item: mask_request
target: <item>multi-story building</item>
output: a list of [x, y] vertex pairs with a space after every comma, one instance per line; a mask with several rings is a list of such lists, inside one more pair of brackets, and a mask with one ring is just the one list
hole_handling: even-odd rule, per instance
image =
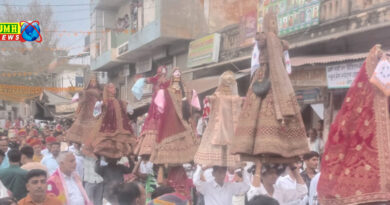
[[324, 119], [325, 129], [323, 136], [327, 137], [327, 131], [337, 112], [341, 107], [345, 95], [361, 66], [370, 48], [377, 44], [382, 44], [384, 49], [389, 48], [388, 34], [390, 31], [390, 1], [382, 0], [323, 0], [321, 1], [309, 1], [318, 3], [320, 7], [317, 9], [319, 18], [318, 23], [303, 29], [295, 31], [283, 36], [290, 44], [290, 53], [292, 57], [293, 71], [291, 79], [297, 91], [298, 96], [303, 107], [303, 115], [305, 122], [308, 127], [322, 127], [317, 122]]
[[128, 100], [136, 108], [146, 104], [148, 100], [136, 102], [130, 93], [130, 88], [134, 82], [134, 75], [140, 75], [149, 76], [154, 75], [156, 68], [160, 65], [165, 65], [170, 69], [177, 66], [183, 70], [187, 69], [186, 63], [188, 46], [188, 42], [196, 37], [208, 32], [206, 23], [203, 12], [203, 7], [199, 0], [133, 0], [129, 1], [117, 0], [93, 0], [91, 14], [91, 36], [90, 40], [91, 62], [91, 71], [104, 71], [108, 72], [109, 80], [114, 83], [118, 88], [120, 97], [124, 100]]

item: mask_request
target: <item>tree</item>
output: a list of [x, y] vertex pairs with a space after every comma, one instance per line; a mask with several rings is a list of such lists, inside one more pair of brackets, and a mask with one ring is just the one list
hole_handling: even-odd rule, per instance
[[[37, 0], [35, 0], [30, 3], [28, 7], [20, 7], [10, 6], [6, 3], [0, 14], [0, 22], [14, 22], [38, 20], [40, 24], [41, 34], [43, 41], [41, 43], [31, 42], [1, 42], [0, 47], [0, 83], [10, 84], [42, 86], [46, 86], [50, 81], [52, 74], [48, 72], [49, 65], [52, 65], [56, 58], [56, 48], [58, 41], [55, 31], [57, 27], [53, 17], [53, 12], [50, 6], [46, 5], [41, 5]], [[3, 77], [1, 74], [5, 72], [9, 72], [13, 73], [18, 72], [31, 72], [38, 73], [38, 75], [28, 76], [21, 76]]]

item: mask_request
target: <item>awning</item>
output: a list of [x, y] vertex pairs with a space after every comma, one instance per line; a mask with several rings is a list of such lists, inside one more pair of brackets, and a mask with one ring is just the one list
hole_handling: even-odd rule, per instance
[[[198, 94], [200, 94], [208, 91], [217, 87], [218, 86], [219, 78], [221, 76], [209, 76], [211, 77], [206, 77], [190, 81], [186, 83], [187, 88], [196, 90]], [[241, 72], [235, 74], [236, 80], [244, 77], [249, 75], [251, 73], [247, 72]]]
[[192, 69], [187, 70], [182, 72], [182, 74], [190, 73], [205, 69], [220, 67], [228, 64], [232, 64], [237, 63], [242, 61], [246, 61], [251, 59], [251, 56], [241, 56], [243, 57], [238, 57], [233, 59], [221, 62], [208, 65]]
[[42, 101], [46, 104], [44, 105], [51, 105], [68, 104], [72, 104], [71, 99], [67, 98], [64, 97], [51, 92], [46, 90], [44, 90], [43, 93], [43, 97]]
[[37, 119], [43, 119], [64, 118], [72, 118], [75, 111], [76, 111], [77, 107], [77, 103], [72, 103], [71, 99], [61, 96], [46, 90], [44, 90], [39, 100], [36, 101], [37, 111], [35, 115], [36, 120]]
[[295, 57], [291, 58], [292, 66], [295, 67], [306, 65], [319, 64], [324, 64], [340, 62], [348, 61], [365, 59], [369, 53], [365, 52], [363, 53], [353, 53], [345, 54], [333, 55], [313, 56], [303, 56]]
[[[293, 67], [297, 67], [305, 65], [320, 64], [324, 64], [340, 62], [355, 60], [361, 60], [366, 58], [368, 53], [366, 52], [364, 53], [350, 53], [333, 55], [311, 56], [301, 56], [291, 57], [291, 63]], [[239, 57], [231, 60], [200, 67], [198, 68], [190, 69], [186, 71], [183, 72], [183, 74], [194, 72], [206, 69], [211, 69], [223, 66], [228, 64], [241, 62], [244, 61], [250, 61], [251, 57], [252, 56], [242, 56], [244, 57]], [[242, 70], [239, 72], [248, 72], [251, 70], [249, 69], [244, 69], [246, 70]]]

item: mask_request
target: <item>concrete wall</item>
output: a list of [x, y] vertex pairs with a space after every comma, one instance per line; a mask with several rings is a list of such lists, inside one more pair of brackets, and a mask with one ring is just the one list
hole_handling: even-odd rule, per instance
[[144, 0], [144, 9], [143, 7], [144, 13], [144, 26], [145, 26], [151, 23], [156, 20], [156, 0]]
[[205, 17], [204, 18], [203, 6], [199, 0], [155, 0], [161, 3], [156, 6], [161, 6], [157, 14], [157, 18], [162, 18], [160, 19], [161, 25], [161, 31], [164, 37], [170, 37], [188, 39], [193, 39], [204, 34], [208, 33], [207, 23]]
[[98, 10], [93, 11], [91, 15], [91, 30], [97, 32], [91, 32], [90, 45], [91, 58], [93, 59], [100, 55], [101, 54], [100, 49], [100, 39], [102, 38], [103, 34], [98, 31], [103, 31], [103, 12], [104, 11], [96, 9]]
[[349, 0], [326, 0], [321, 3], [320, 16], [320, 21], [322, 22], [342, 17], [348, 16], [349, 14], [350, 5]]
[[260, 0], [204, 0], [204, 15], [206, 18], [210, 34], [211, 33], [221, 29], [229, 25], [240, 23], [241, 17], [253, 11], [257, 11], [257, 7]]
[[68, 88], [66, 87], [76, 86], [76, 76], [83, 76], [83, 72], [80, 68], [80, 70], [72, 71], [64, 71], [56, 76], [56, 81], [57, 87]]
[[[103, 27], [106, 29], [115, 29], [116, 27], [116, 22], [117, 24], [116, 18], [117, 20], [118, 11], [114, 10], [104, 10], [103, 15]], [[123, 8], [127, 8], [125, 7], [120, 7]]]

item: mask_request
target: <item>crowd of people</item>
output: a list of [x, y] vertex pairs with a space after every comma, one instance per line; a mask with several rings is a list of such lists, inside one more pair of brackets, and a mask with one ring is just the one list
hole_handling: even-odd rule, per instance
[[[184, 186], [170, 186], [169, 179], [162, 183], [157, 183], [156, 178], [158, 171], [146, 154], [139, 157], [131, 155], [119, 159], [105, 158], [100, 156], [92, 157], [83, 154], [83, 146], [77, 143], [67, 142], [65, 138], [66, 130], [59, 124], [52, 129], [29, 122], [23, 127], [18, 128], [11, 126], [0, 133], [0, 204], [70, 204], [74, 205], [83, 204], [120, 204], [140, 205], [149, 204], [163, 204], [164, 200], [179, 204], [214, 205], [231, 204], [238, 205], [271, 204], [315, 204], [316, 196], [315, 188], [316, 184], [311, 180], [319, 177], [318, 168], [320, 156], [315, 150], [303, 156], [301, 162], [288, 165], [282, 164], [265, 165], [261, 167], [261, 182], [259, 186], [253, 186], [253, 178], [255, 174], [255, 163], [247, 162], [238, 167], [231, 168], [216, 166], [203, 166], [192, 163], [184, 164], [176, 173], [175, 180], [187, 181]], [[191, 192], [184, 194], [177, 193]]]
[[262, 33], [257, 33], [253, 59], [251, 82], [245, 98], [238, 95], [237, 81], [233, 72], [227, 70], [220, 76], [217, 88], [213, 94], [203, 98], [203, 107], [195, 90], [187, 89], [181, 78], [180, 68], [174, 68], [169, 78], [166, 66], [160, 66], [153, 77], [140, 77], [131, 89], [136, 99], [141, 99], [144, 84], [153, 84], [152, 100], [147, 114], [136, 123], [129, 118], [133, 113], [126, 102], [118, 99], [114, 83], [105, 84], [103, 91], [96, 79], [92, 77], [84, 90], [79, 93], [78, 106], [74, 121], [70, 126], [58, 123], [54, 127], [17, 118], [14, 123], [8, 122], [0, 133], [0, 205], [146, 205], [285, 205], [354, 204], [389, 201], [390, 170], [387, 165], [390, 152], [388, 136], [390, 136], [388, 97], [379, 85], [374, 70], [384, 55], [379, 46], [373, 47], [348, 93], [342, 106], [330, 128], [326, 146], [322, 138], [323, 122], [319, 122], [319, 128], [306, 130], [294, 92], [286, 70], [283, 54], [288, 48], [287, 42], [279, 39], [276, 14], [271, 11], [266, 14]]

